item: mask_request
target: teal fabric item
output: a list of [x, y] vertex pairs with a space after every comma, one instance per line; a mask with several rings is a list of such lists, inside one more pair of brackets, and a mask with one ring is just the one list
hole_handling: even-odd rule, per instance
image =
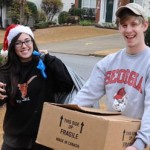
[[46, 67], [45, 64], [44, 64], [42, 59], [40, 57], [41, 55], [42, 54], [34, 50], [33, 53], [34, 56], [38, 56], [39, 58], [39, 62], [37, 66], [37, 70], [38, 68], [41, 72], [42, 75], [46, 80], [47, 76], [45, 72]]

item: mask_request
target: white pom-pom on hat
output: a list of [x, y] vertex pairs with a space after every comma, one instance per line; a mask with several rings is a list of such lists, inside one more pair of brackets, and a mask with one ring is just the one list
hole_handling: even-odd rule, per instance
[[33, 32], [32, 31], [29, 27], [21, 25], [20, 25], [13, 24], [9, 26], [6, 30], [4, 38], [3, 47], [1, 51], [1, 54], [3, 57], [7, 57], [8, 53], [8, 48], [13, 38], [15, 37], [20, 33], [25, 33], [29, 35], [34, 38]]
[[3, 50], [3, 48], [0, 52], [0, 55], [4, 57], [7, 57], [8, 55], [8, 50]]

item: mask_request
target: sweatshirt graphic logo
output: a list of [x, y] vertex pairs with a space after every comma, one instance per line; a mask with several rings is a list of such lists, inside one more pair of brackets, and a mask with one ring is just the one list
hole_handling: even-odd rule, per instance
[[35, 76], [37, 75], [33, 76], [26, 82], [28, 83], [18, 84], [19, 90], [20, 90], [22, 99], [25, 101], [29, 100], [29, 98], [26, 98], [28, 91], [28, 86], [32, 81], [32, 80], [38, 76]]
[[122, 112], [125, 110], [127, 103], [127, 98], [125, 88], [122, 88], [114, 95], [113, 99], [114, 97], [114, 102], [112, 107], [117, 111]]
[[142, 90], [143, 76], [140, 76], [140, 74], [134, 71], [132, 71], [128, 69], [115, 69], [117, 70], [108, 71], [106, 72], [105, 81], [105, 85], [117, 83], [124, 84], [126, 84], [132, 87], [142, 94], [143, 91]]

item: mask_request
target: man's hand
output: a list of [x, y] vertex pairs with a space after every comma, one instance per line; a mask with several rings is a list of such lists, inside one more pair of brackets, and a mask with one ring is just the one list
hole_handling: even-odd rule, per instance
[[126, 150], [138, 150], [138, 149], [132, 146], [130, 146], [125, 149]]

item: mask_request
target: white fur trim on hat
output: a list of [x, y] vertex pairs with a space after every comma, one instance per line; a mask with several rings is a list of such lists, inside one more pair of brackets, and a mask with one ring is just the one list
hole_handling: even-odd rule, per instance
[[24, 33], [28, 34], [32, 37], [34, 38], [33, 32], [32, 31], [29, 27], [21, 25], [17, 25], [15, 28], [11, 29], [7, 37], [8, 43], [9, 46], [13, 38], [19, 34], [20, 33]]

